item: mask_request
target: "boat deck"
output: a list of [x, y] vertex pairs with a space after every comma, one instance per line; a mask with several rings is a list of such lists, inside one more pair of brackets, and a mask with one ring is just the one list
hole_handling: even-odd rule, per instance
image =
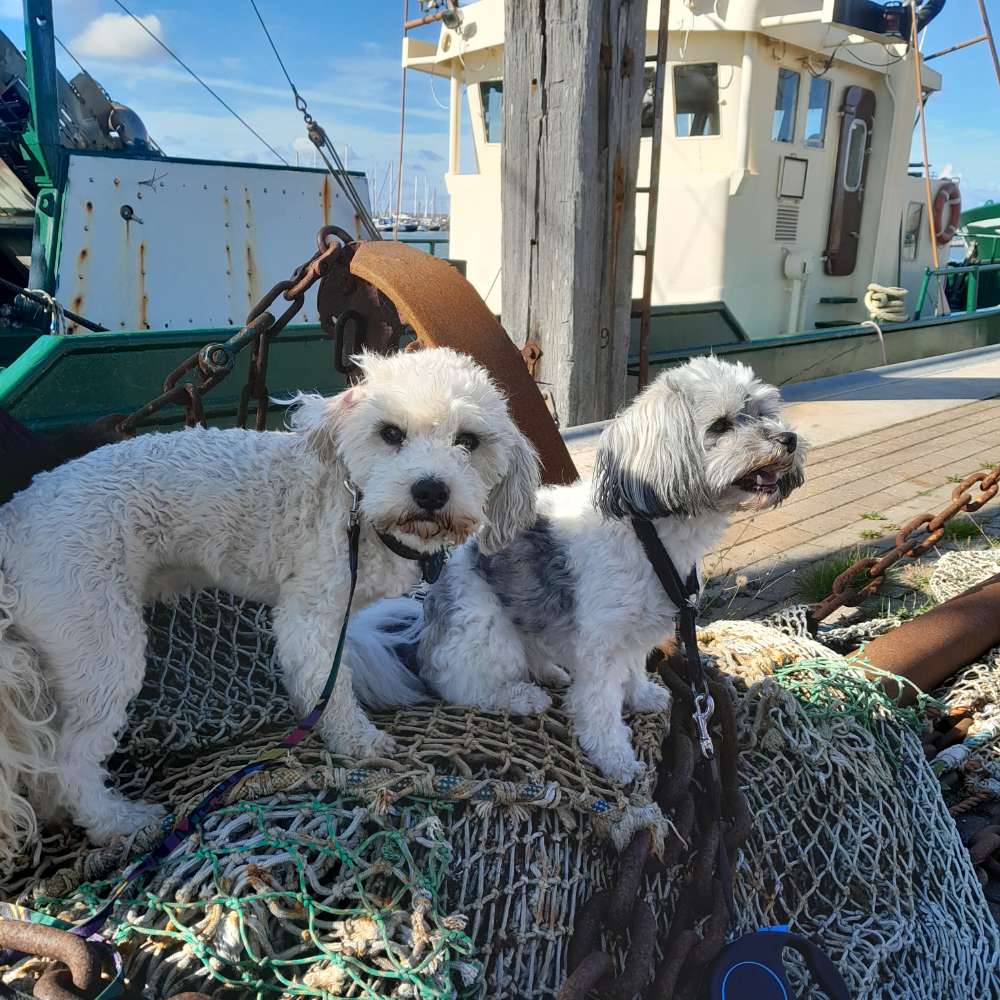
[[[760, 617], [792, 601], [817, 599], [819, 595], [803, 594], [802, 571], [860, 548], [882, 552], [892, 547], [897, 527], [918, 514], [938, 511], [950, 498], [955, 482], [972, 472], [1000, 464], [1000, 347], [907, 363], [786, 387], [787, 413], [796, 429], [811, 443], [805, 486], [778, 510], [734, 520], [721, 546], [706, 559], [707, 618]], [[927, 570], [918, 561], [905, 563], [897, 578], [881, 590], [881, 600], [919, 600]], [[591, 471], [601, 424], [568, 430], [565, 437], [581, 472]], [[980, 527], [966, 539], [952, 543], [978, 546], [1000, 543], [1000, 500], [995, 500], [973, 518]]]

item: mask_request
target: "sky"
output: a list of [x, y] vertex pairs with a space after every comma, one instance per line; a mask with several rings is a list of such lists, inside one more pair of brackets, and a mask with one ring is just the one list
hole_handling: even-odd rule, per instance
[[[376, 171], [382, 186], [387, 164], [398, 157], [402, 0], [257, 0], [296, 85], [352, 169]], [[135, 109], [166, 153], [174, 155], [277, 163], [272, 153], [205, 92], [111, 0], [54, 0], [54, 19], [57, 36], [117, 100]], [[313, 165], [313, 152], [283, 76], [247, 0], [123, 0], [128, 6], [290, 162]], [[941, 58], [933, 64], [945, 77], [942, 92], [933, 96], [928, 107], [928, 137], [933, 170], [961, 178], [966, 206], [1000, 198], [1000, 93], [986, 44], [981, 44]], [[422, 202], [425, 182], [437, 191], [438, 208], [446, 206], [443, 175], [447, 165], [447, 82], [410, 72], [407, 90], [404, 208], [411, 208], [414, 179], [418, 176]], [[975, 0], [951, 0], [929, 28], [923, 50], [928, 53], [982, 34], [982, 25]], [[21, 0], [0, 0], [0, 28], [18, 42], [23, 38]], [[64, 51], [58, 51], [60, 69], [68, 79], [78, 71]], [[1000, 35], [1000, 0], [985, 1]], [[424, 35], [435, 39], [438, 30], [432, 26]], [[416, 0], [410, 0], [411, 16], [416, 16]], [[378, 210], [388, 204], [384, 190]], [[916, 141], [912, 159], [920, 159]]]

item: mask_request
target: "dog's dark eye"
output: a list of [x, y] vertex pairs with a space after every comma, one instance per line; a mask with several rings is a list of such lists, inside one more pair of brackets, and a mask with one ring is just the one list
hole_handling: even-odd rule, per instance
[[405, 437], [405, 431], [396, 425], [390, 424], [385, 424], [380, 431], [380, 435], [385, 442], [391, 445], [397, 445], [401, 444]]
[[456, 436], [454, 442], [456, 446], [462, 447], [470, 452], [474, 451], [478, 447], [480, 442], [478, 437], [474, 434], [469, 432], [462, 432]]
[[709, 428], [710, 433], [720, 435], [732, 429], [733, 427], [733, 421], [728, 417], [722, 417], [713, 422]]

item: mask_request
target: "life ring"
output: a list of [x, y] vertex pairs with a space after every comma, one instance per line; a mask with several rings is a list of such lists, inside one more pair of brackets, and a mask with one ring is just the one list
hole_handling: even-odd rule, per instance
[[[953, 181], [945, 181], [938, 189], [933, 204], [934, 227], [936, 236], [936, 241], [939, 246], [944, 246], [950, 243], [954, 237], [960, 224], [961, 208], [961, 195], [958, 187]], [[947, 214], [947, 220], [942, 229], [945, 214]]]

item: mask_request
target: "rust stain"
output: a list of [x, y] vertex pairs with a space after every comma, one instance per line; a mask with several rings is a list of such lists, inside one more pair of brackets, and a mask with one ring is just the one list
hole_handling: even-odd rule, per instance
[[228, 312], [232, 312], [232, 306], [233, 302], [238, 296], [234, 271], [231, 245], [227, 242], [225, 245], [225, 250], [226, 266], [225, 270], [226, 278], [226, 288]]
[[141, 241], [139, 245], [139, 267], [138, 278], [139, 300], [139, 321], [138, 325], [139, 329], [149, 329], [148, 316], [148, 296], [146, 292], [146, 284], [145, 280], [146, 274], [146, 249], [144, 241]]
[[246, 251], [247, 295], [249, 304], [251, 308], [259, 300], [261, 296], [258, 290], [258, 273], [252, 247], [248, 241]]
[[247, 283], [246, 288], [246, 294], [248, 307], [252, 308], [260, 298], [258, 267], [255, 258], [256, 233], [253, 207], [248, 188], [244, 186], [244, 196], [243, 203], [244, 213], [245, 255]]
[[330, 225], [331, 194], [328, 174], [324, 175], [322, 185], [323, 225]]
[[[71, 310], [77, 313], [82, 313], [82, 308], [87, 290], [87, 282], [90, 256], [89, 247], [85, 245], [77, 253]], [[77, 324], [70, 322], [66, 324], [68, 332], [73, 333], [78, 332], [80, 328]]]

